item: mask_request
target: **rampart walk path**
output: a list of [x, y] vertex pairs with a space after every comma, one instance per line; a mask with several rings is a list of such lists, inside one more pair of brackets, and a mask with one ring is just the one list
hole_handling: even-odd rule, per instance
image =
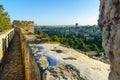
[[13, 40], [11, 43], [11, 45], [10, 45], [8, 50], [8, 54], [6, 58], [4, 67], [2, 72], [0, 72], [0, 80], [24, 80], [24, 67], [22, 63], [21, 54], [20, 45], [19, 38], [18, 34], [15, 33]]

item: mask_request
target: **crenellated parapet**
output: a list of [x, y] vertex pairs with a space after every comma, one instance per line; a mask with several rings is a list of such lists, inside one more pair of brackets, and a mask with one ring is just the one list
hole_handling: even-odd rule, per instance
[[34, 21], [26, 21], [14, 20], [13, 22], [13, 26], [16, 27], [22, 28], [27, 31], [30, 32], [34, 33]]

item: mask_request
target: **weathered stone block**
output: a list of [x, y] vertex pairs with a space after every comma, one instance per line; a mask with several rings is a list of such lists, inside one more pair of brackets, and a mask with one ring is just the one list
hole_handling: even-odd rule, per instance
[[[102, 44], [104, 48], [106, 53], [109, 58], [111, 66], [111, 71], [109, 75], [109, 80], [120, 80], [120, 0], [100, 0], [100, 13], [98, 22], [100, 27], [102, 27], [103, 35], [103, 42]], [[106, 17], [108, 18], [105, 18]]]

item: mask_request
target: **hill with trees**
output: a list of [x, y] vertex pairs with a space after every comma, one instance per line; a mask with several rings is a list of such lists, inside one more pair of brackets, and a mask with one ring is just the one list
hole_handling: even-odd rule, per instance
[[58, 26], [60, 27], [56, 26], [40, 26], [42, 27], [36, 26], [35, 28], [35, 32], [37, 33], [41, 33], [48, 34], [50, 41], [57, 42], [58, 42], [66, 46], [67, 47], [72, 47], [72, 48], [80, 50], [85, 52], [94, 51], [98, 54], [95, 56], [99, 56], [99, 52], [100, 53], [104, 51], [102, 47], [102, 37], [100, 28], [96, 25], [92, 25], [94, 26], [76, 26], [78, 27], [72, 26]]

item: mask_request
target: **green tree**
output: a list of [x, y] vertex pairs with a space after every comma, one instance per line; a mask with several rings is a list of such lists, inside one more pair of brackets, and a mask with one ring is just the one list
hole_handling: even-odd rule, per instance
[[92, 46], [93, 50], [97, 52], [98, 54], [100, 52], [96, 44], [92, 44]]
[[10, 29], [11, 28], [11, 24], [10, 19], [8, 13], [4, 11], [4, 9], [2, 5], [0, 5], [0, 31], [7, 30], [5, 29]]
[[58, 36], [56, 35], [55, 34], [52, 38], [52, 41], [60, 42], [60, 40]]
[[69, 46], [69, 43], [67, 42], [64, 43], [65, 46]]
[[90, 51], [90, 50], [83, 41], [84, 40], [80, 39], [80, 43], [78, 44], [80, 44], [79, 48], [84, 51], [86, 51], [84, 52]]
[[37, 34], [39, 35], [43, 33], [42, 32], [40, 28], [37, 30]]

